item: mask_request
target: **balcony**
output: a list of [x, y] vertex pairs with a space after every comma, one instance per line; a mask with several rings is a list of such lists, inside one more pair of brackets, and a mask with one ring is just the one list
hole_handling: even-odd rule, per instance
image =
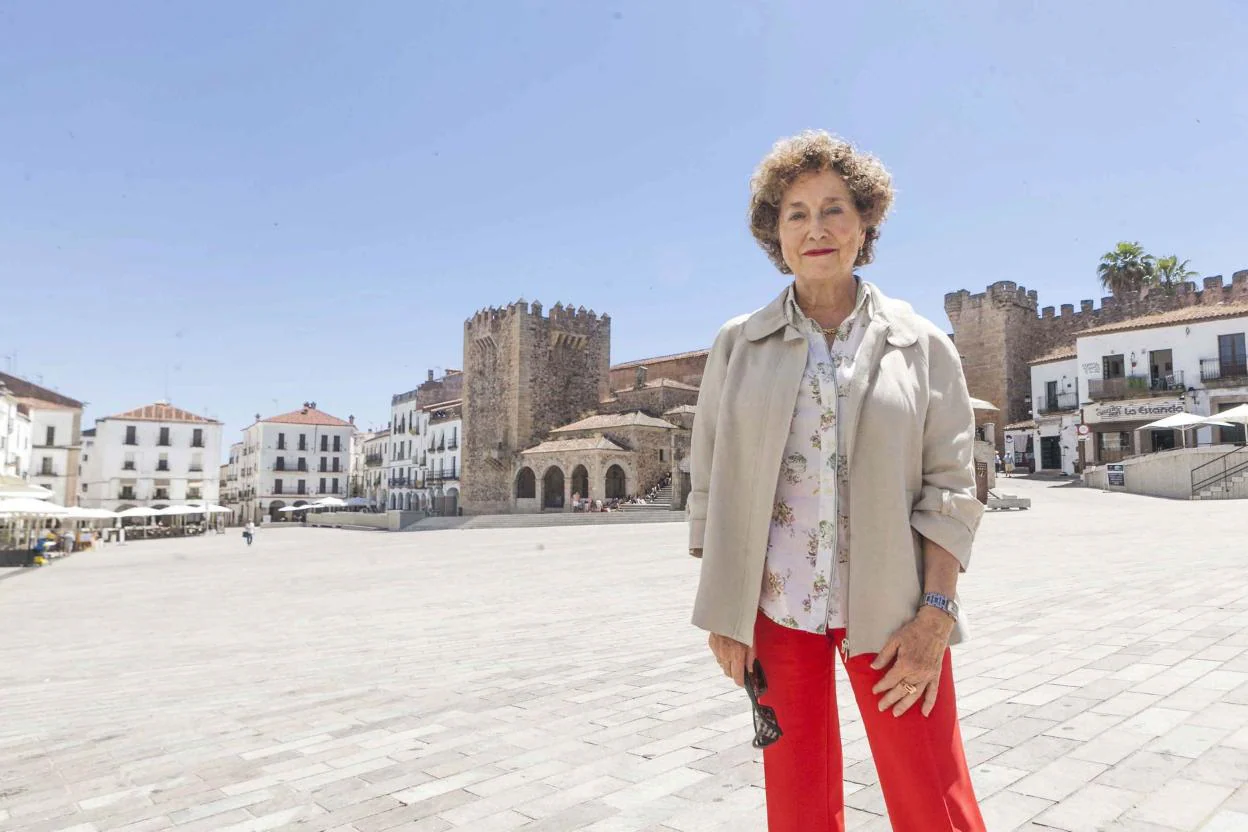
[[389, 479], [389, 487], [413, 487], [415, 484], [415, 480], [407, 477], [393, 477]]
[[1060, 393], [1050, 397], [1046, 396], [1041, 397], [1037, 404], [1037, 413], [1041, 414], [1050, 413], [1070, 412], [1077, 410], [1079, 406], [1077, 393]]
[[158, 471], [167, 472], [170, 470], [168, 460], [161, 460], [157, 462], [156, 469]]
[[132, 501], [136, 499], [135, 492], [132, 490], [126, 489], [122, 489], [119, 495], [118, 499]]
[[1183, 372], [1179, 372], [1162, 376], [1152, 377], [1140, 375], [1100, 379], [1089, 379], [1088, 384], [1088, 398], [1093, 401], [1101, 401], [1154, 396], [1173, 396], [1185, 391]]
[[426, 477], [426, 481], [431, 484], [459, 480], [458, 473], [455, 469], [445, 469], [443, 470], [436, 470], [427, 472]]
[[188, 469], [191, 472], [203, 472], [204, 468], [203, 468], [202, 464], [196, 464], [192, 463]]
[[1201, 378], [1202, 382], [1216, 386], [1222, 386], [1242, 384], [1248, 382], [1248, 360], [1242, 360], [1222, 361], [1219, 357], [1200, 360]]
[[379, 453], [365, 455], [365, 466], [378, 466], [384, 464], [383, 455]]
[[205, 447], [205, 442], [202, 439], [198, 440], [192, 440], [191, 445], [192, 448], [199, 448], [201, 449]]
[[136, 465], [134, 461], [124, 461], [122, 467], [123, 470], [132, 471], [136, 470]]
[[446, 450], [454, 450], [458, 449], [459, 445], [456, 439], [451, 441], [446, 444]]

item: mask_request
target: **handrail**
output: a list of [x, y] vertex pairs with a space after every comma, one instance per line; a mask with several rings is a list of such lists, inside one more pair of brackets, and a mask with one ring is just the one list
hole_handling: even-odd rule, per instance
[[[1202, 489], [1236, 474], [1248, 467], [1248, 455], [1228, 468], [1226, 460], [1234, 455], [1242, 453], [1248, 454], [1248, 445], [1241, 445], [1230, 451], [1193, 469], [1191, 473], [1191, 492], [1194, 497]], [[1198, 480], [1198, 472], [1220, 463], [1222, 464], [1221, 470]]]

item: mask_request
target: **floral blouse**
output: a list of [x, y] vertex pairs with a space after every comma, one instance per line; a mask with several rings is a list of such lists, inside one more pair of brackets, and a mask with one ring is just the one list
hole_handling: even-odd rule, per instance
[[783, 626], [820, 634], [844, 626], [849, 546], [848, 512], [849, 484], [847, 460], [838, 452], [843, 440], [840, 418], [854, 370], [855, 358], [870, 318], [870, 294], [860, 281], [855, 309], [839, 327], [830, 345], [819, 325], [802, 314], [791, 288], [786, 306], [791, 323], [806, 335], [808, 346], [807, 361], [780, 467], [769, 534], [760, 609], [770, 619]]

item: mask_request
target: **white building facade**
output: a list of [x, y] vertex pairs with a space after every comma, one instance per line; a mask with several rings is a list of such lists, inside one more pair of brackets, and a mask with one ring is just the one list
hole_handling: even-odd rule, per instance
[[420, 407], [418, 403], [420, 392], [419, 388], [392, 396], [391, 408], [390, 433], [385, 462], [387, 493], [385, 507], [392, 510], [414, 511], [421, 508], [421, 493], [423, 485], [419, 476], [420, 460]]
[[352, 441], [355, 432], [353, 417], [343, 420], [317, 409], [314, 402], [308, 402], [299, 410], [265, 419], [259, 418], [245, 430], [240, 463], [240, 497], [242, 521], [259, 523], [287, 520], [289, 516], [279, 510], [286, 507], [303, 505], [331, 496], [347, 499]]
[[31, 437], [32, 426], [28, 410], [8, 388], [0, 382], [0, 475], [19, 478], [24, 480], [29, 478], [31, 463], [32, 446]]
[[26, 410], [30, 421], [30, 456], [28, 481], [52, 491], [52, 500], [60, 505], [76, 506], [79, 489], [79, 473], [83, 403], [19, 377], [0, 372], [0, 384], [7, 388], [20, 406]]
[[95, 428], [89, 433], [83, 455], [80, 505], [117, 511], [138, 506], [155, 507], [220, 501], [219, 465], [223, 427], [219, 421], [197, 415], [162, 401], [96, 420]]
[[[1140, 430], [1149, 423], [1174, 414], [1212, 415], [1248, 402], [1248, 305], [1219, 304], [1189, 307], [1089, 329], [1076, 335], [1075, 345], [1038, 358], [1031, 366], [1033, 424], [1014, 439], [1016, 445], [1032, 445], [1036, 470], [1074, 474], [1086, 467], [1115, 463], [1132, 456], [1181, 447], [1184, 435], [1173, 430]], [[1244, 427], [1204, 427], [1186, 433], [1188, 445], [1244, 444]]]
[[422, 409], [422, 447], [424, 451], [421, 474], [426, 487], [424, 499], [431, 513], [448, 516], [457, 514], [460, 490], [462, 435], [462, 400], [457, 400], [431, 404]]

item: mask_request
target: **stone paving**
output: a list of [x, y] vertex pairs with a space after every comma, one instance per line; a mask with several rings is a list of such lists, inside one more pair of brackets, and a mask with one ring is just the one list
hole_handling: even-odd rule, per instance
[[[237, 535], [133, 544], [85, 554], [0, 583], [0, 828], [25, 831], [287, 830], [346, 832], [473, 830], [698, 832], [765, 829], [759, 753], [752, 749], [747, 699], [720, 676], [699, 633], [686, 624], [698, 565], [684, 554], [682, 525], [428, 532], [409, 535], [294, 528], [262, 531], [251, 549]], [[1248, 818], [1248, 503], [1174, 502], [1015, 480], [999, 489], [1033, 498], [1031, 511], [988, 514], [963, 592], [975, 638], [954, 653], [967, 747], [990, 831], [1244, 832]], [[854, 700], [842, 689], [850, 829], [889, 829]]]

